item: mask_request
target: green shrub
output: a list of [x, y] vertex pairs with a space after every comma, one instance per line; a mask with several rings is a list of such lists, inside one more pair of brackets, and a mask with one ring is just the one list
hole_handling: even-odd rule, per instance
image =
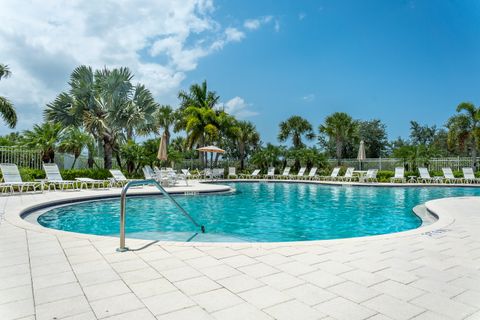
[[381, 170], [383, 171], [378, 171], [377, 176], [378, 181], [381, 182], [390, 182], [390, 179], [394, 176], [394, 172], [393, 171]]
[[79, 177], [101, 180], [108, 179], [112, 177], [110, 172], [106, 169], [68, 169], [66, 170], [61, 170], [61, 174], [64, 180], [75, 180], [75, 178], [81, 178]]

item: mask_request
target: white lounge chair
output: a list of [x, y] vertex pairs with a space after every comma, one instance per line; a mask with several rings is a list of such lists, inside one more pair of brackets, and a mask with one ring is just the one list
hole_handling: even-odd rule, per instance
[[417, 178], [417, 182], [428, 183], [437, 183], [442, 182], [441, 178], [431, 177], [427, 168], [423, 167], [419, 167], [418, 169], [420, 176], [421, 177]]
[[62, 191], [66, 188], [64, 187], [70, 187], [73, 189], [77, 189], [78, 187], [78, 181], [72, 180], [64, 180], [56, 163], [44, 163], [43, 166], [44, 170], [46, 174], [46, 181], [49, 189], [53, 186], [54, 190], [56, 190], [57, 185], [59, 186]]
[[223, 179], [224, 177], [225, 169], [223, 168], [214, 168], [213, 171], [213, 178], [216, 179]]
[[144, 176], [146, 180], [153, 179], [155, 179], [155, 174], [150, 166], [147, 165], [142, 168], [142, 169]]
[[272, 180], [275, 176], [275, 168], [273, 167], [269, 167], [267, 172], [267, 176], [266, 174], [265, 178], [272, 178]]
[[5, 164], [0, 164], [0, 169], [2, 173], [3, 178], [3, 182], [0, 187], [3, 189], [8, 190], [12, 193], [14, 192], [14, 187], [17, 187], [20, 192], [24, 192], [24, 187], [27, 192], [30, 187], [35, 191], [38, 189], [42, 189], [43, 185], [39, 182], [23, 182], [19, 171], [17, 165], [8, 163], [3, 163]]
[[298, 179], [302, 179], [304, 178], [305, 170], [306, 172], [306, 167], [301, 167], [296, 176], [292, 176], [292, 178]]
[[281, 179], [288, 179], [290, 175], [290, 172], [291, 168], [289, 167], [285, 167], [283, 173], [281, 175], [277, 175], [276, 178]]
[[261, 170], [260, 169], [256, 169], [250, 174], [240, 174], [240, 177], [243, 178], [248, 179], [258, 177], [259, 174]]
[[366, 174], [364, 178], [363, 177], [363, 182], [378, 182], [377, 177], [378, 169], [368, 169]]
[[353, 175], [354, 171], [354, 167], [348, 167], [345, 172], [344, 176], [340, 177], [339, 180], [347, 182], [349, 182], [353, 181], [354, 177]]
[[92, 189], [97, 188], [97, 189], [104, 188], [106, 184], [109, 186], [111, 186], [110, 181], [106, 180], [101, 180], [83, 177], [75, 178], [75, 180], [77, 180], [80, 186], [80, 188], [81, 190], [84, 186], [86, 190], [90, 186]]
[[310, 171], [309, 172], [308, 177], [307, 175], [306, 179], [311, 180], [313, 180], [317, 178], [316, 173], [318, 169], [317, 167], [312, 167]]
[[122, 187], [131, 181], [138, 181], [138, 179], [130, 179], [126, 178], [122, 171], [117, 169], [111, 169], [109, 170], [112, 175], [113, 178], [110, 179], [111, 186], [118, 186]]
[[448, 183], [462, 183], [464, 179], [460, 178], [456, 178], [453, 173], [452, 169], [449, 167], [444, 167], [446, 168], [442, 168], [442, 170], [444, 177], [444, 181]]
[[338, 178], [338, 174], [339, 174], [341, 168], [339, 167], [335, 167], [332, 171], [330, 175], [331, 176], [323, 176], [322, 175], [321, 180], [336, 180]]
[[229, 167], [228, 170], [228, 178], [231, 178], [232, 177], [236, 179], [237, 178], [236, 169], [235, 167]]
[[480, 180], [480, 179], [476, 178], [473, 169], [470, 167], [463, 167], [462, 170], [464, 177], [464, 182], [469, 183], [478, 183]]
[[394, 177], [390, 178], [390, 181], [391, 183], [395, 182], [399, 182], [397, 181], [404, 183], [406, 182], [405, 174], [405, 170], [404, 167], [396, 167], [395, 170]]

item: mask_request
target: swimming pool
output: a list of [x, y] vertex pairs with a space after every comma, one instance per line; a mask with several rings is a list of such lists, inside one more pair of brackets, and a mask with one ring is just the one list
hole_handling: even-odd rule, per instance
[[[206, 227], [207, 232], [203, 235], [196, 234], [197, 230], [165, 197], [132, 197], [127, 200], [126, 237], [158, 240], [197, 241], [248, 241], [259, 242], [300, 241], [345, 238], [384, 234], [418, 228], [423, 222], [412, 212], [412, 208], [429, 200], [446, 197], [480, 195], [480, 188], [420, 187], [371, 187], [335, 186], [301, 183], [230, 183], [236, 190], [234, 194], [187, 196], [179, 196], [175, 198], [195, 219]], [[117, 236], [119, 232], [119, 199], [105, 199], [66, 205], [51, 209], [38, 217], [38, 223], [45, 227], [88, 234]]]

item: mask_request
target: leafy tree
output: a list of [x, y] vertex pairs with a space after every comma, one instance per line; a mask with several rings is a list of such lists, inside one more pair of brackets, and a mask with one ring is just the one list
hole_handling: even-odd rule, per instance
[[468, 121], [465, 128], [470, 138], [470, 146], [472, 161], [473, 166], [476, 171], [477, 167], [477, 149], [479, 145], [480, 127], [479, 125], [480, 121], [480, 108], [475, 106], [471, 103], [467, 102], [463, 102], [458, 105], [456, 110], [458, 113], [462, 113], [467, 116]]
[[315, 137], [312, 126], [307, 120], [299, 116], [293, 116], [284, 121], [282, 121], [279, 126], [280, 127], [280, 131], [278, 135], [278, 139], [282, 142], [284, 142], [291, 137], [293, 146], [296, 149], [301, 148], [305, 146], [302, 140], [302, 137], [305, 136], [307, 140], [311, 140]]
[[365, 146], [366, 156], [369, 158], [377, 158], [382, 156], [382, 152], [386, 147], [388, 143], [386, 129], [386, 125], [377, 119], [366, 121], [360, 121], [358, 130], [359, 134], [359, 138], [365, 142]]
[[[336, 112], [326, 117], [324, 124], [320, 125], [319, 128], [320, 133], [327, 136], [330, 143], [335, 143], [335, 154], [339, 164], [346, 149], [344, 149], [349, 142], [358, 140], [358, 123], [352, 119], [352, 117], [346, 113], [342, 112]], [[322, 135], [319, 139], [320, 143], [324, 142]]]
[[[145, 148], [138, 144], [136, 144], [133, 140], [129, 140], [120, 147], [120, 154], [123, 159], [127, 162], [127, 172], [131, 175], [139, 169], [143, 165], [147, 164], [146, 161], [147, 155], [146, 157], [146, 152]], [[154, 151], [153, 154], [157, 154]]]
[[73, 169], [78, 158], [80, 156], [83, 149], [93, 142], [91, 135], [82, 131], [76, 127], [68, 127], [64, 132], [61, 138], [60, 142], [58, 146], [59, 151], [74, 154], [74, 160], [71, 169]]
[[430, 127], [427, 125], [421, 125], [415, 121], [411, 121], [410, 134], [410, 138], [413, 145], [431, 145], [434, 141], [437, 133], [437, 129], [435, 125]]
[[285, 154], [285, 148], [280, 146], [276, 146], [272, 144], [268, 143], [266, 147], [258, 149], [252, 156], [251, 161], [253, 164], [261, 168], [261, 169], [265, 169], [269, 167], [274, 167], [278, 166], [281, 162], [280, 157]]
[[[14, 128], [16, 126], [17, 122], [17, 117], [15, 109], [13, 105], [6, 97], [0, 96], [0, 115], [4, 121], [10, 128]], [[0, 79], [10, 77], [11, 73], [8, 66], [3, 64], [0, 64]]]
[[22, 140], [21, 144], [27, 147], [34, 149], [38, 149], [42, 151], [42, 161], [46, 163], [53, 163], [54, 161], [56, 148], [61, 136], [62, 128], [61, 124], [57, 123], [52, 123], [46, 122], [40, 125], [34, 125], [33, 130], [27, 130], [23, 132]]
[[20, 133], [16, 132], [13, 132], [4, 136], [0, 136], [0, 146], [14, 146], [19, 144], [21, 140], [21, 136]]
[[463, 155], [468, 154], [468, 149], [471, 145], [472, 136], [470, 131], [471, 125], [471, 118], [465, 114], [458, 114], [449, 118], [447, 122], [446, 126], [448, 130], [447, 140], [449, 149], [453, 150], [454, 153], [458, 155]]
[[239, 121], [237, 124], [238, 129], [238, 133], [236, 136], [236, 146], [238, 150], [239, 157], [240, 163], [240, 170], [244, 170], [244, 162], [247, 155], [251, 153], [254, 149], [258, 147], [260, 140], [260, 136], [256, 129], [254, 124], [248, 121]]

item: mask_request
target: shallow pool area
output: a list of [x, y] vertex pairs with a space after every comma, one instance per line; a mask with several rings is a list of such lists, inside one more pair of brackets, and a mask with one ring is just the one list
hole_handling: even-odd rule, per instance
[[[127, 200], [126, 236], [132, 238], [159, 240], [220, 242], [270, 242], [320, 240], [357, 237], [384, 234], [408, 230], [419, 227], [423, 221], [413, 213], [412, 208], [429, 200], [448, 197], [480, 195], [480, 189], [464, 187], [384, 187], [337, 186], [302, 183], [262, 182], [242, 183], [227, 184], [236, 189], [236, 193], [212, 195], [176, 196], [176, 200], [200, 223], [206, 226], [206, 233], [202, 235], [166, 198], [160, 196], [132, 197]], [[44, 227], [88, 234], [117, 236], [119, 232], [119, 211], [120, 200], [116, 198], [82, 202], [49, 209], [38, 217], [38, 223]]]

